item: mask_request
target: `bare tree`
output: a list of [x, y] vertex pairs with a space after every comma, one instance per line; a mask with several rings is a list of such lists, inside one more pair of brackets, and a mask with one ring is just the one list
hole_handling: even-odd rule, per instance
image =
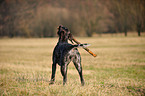
[[133, 18], [132, 18], [136, 26], [136, 29], [138, 33], [138, 36], [141, 36], [141, 31], [142, 31], [145, 24], [144, 25], [145, 21], [144, 23], [145, 19], [145, 0], [133, 0], [132, 3], [132, 7], [131, 11], [132, 15]]

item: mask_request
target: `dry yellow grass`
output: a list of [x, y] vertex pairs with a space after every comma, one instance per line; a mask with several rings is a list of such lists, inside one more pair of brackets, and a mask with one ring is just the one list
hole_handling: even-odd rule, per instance
[[18, 38], [12, 39], [0, 39], [0, 95], [14, 95], [12, 96], [19, 95], [37, 95], [60, 96], [64, 96], [62, 95], [71, 96], [97, 96], [95, 95], [102, 96], [118, 96], [141, 95], [145, 95], [145, 38], [143, 37], [103, 37], [97, 38], [99, 37], [87, 38], [82, 37], [80, 38], [75, 38], [79, 41], [83, 43], [89, 43], [92, 45], [88, 48], [99, 56], [95, 58], [90, 55], [84, 50], [80, 48], [79, 50], [81, 54], [82, 58], [82, 62], [84, 78], [86, 84], [82, 87], [80, 83], [79, 76], [72, 62], [69, 64], [68, 73], [68, 81], [66, 86], [62, 86], [62, 77], [60, 71], [60, 67], [57, 65], [56, 80], [55, 84], [50, 86], [49, 82], [51, 74], [51, 66], [52, 60], [51, 60], [53, 49], [57, 42], [57, 38], [37, 39], [22, 39]]

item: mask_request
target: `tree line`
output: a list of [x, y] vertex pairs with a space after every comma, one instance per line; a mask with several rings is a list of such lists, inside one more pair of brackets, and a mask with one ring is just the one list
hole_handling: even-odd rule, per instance
[[69, 28], [69, 29], [74, 35], [79, 36], [87, 36], [91, 37], [93, 34], [112, 33], [124, 32], [125, 36], [127, 36], [127, 32], [130, 31], [134, 31], [138, 32], [138, 37], [142, 34], [140, 33], [145, 31], [145, 0], [1, 0], [0, 3], [0, 37], [6, 36], [11, 37], [52, 37], [56, 36], [57, 28], [60, 24], [61, 24]]

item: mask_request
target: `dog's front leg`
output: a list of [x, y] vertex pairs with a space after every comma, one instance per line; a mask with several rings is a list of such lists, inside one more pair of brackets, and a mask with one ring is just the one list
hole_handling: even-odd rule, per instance
[[55, 78], [56, 67], [56, 63], [53, 63], [52, 66], [52, 72], [51, 79], [49, 84], [54, 84]]

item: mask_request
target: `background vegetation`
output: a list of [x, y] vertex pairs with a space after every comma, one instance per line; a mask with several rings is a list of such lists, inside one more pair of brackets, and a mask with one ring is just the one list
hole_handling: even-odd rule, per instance
[[141, 96], [145, 96], [145, 81], [144, 83], [145, 77], [145, 37], [129, 37], [131, 36], [126, 37], [122, 36], [112, 37], [105, 36], [96, 38], [96, 37], [88, 38], [84, 37], [78, 38], [76, 39], [83, 43], [87, 42], [91, 44], [90, 49], [99, 56], [95, 58], [89, 54], [81, 48], [79, 48], [82, 58], [83, 73], [86, 85], [82, 87], [79, 79], [79, 75], [73, 64], [74, 63], [70, 63], [68, 69], [68, 81], [65, 87], [62, 84], [62, 78], [59, 65], [57, 66], [56, 77], [56, 81], [54, 85], [49, 85], [49, 81], [51, 76], [52, 56], [52, 52], [54, 47], [57, 42], [57, 38], [25, 39], [16, 38], [14, 39], [0, 39], [0, 96], [15, 96], [19, 95], [28, 96], [59, 96]]
[[141, 32], [145, 31], [145, 0], [0, 0], [0, 35], [1, 37], [5, 36], [14, 37], [20, 36], [18, 37], [52, 37], [56, 36], [57, 26], [61, 24], [62, 24], [70, 29], [73, 34], [77, 36], [91, 36], [95, 33], [99, 34], [106, 33], [113, 33], [124, 32], [126, 37], [128, 31], [134, 31], [138, 32], [138, 36], [140, 36]]

